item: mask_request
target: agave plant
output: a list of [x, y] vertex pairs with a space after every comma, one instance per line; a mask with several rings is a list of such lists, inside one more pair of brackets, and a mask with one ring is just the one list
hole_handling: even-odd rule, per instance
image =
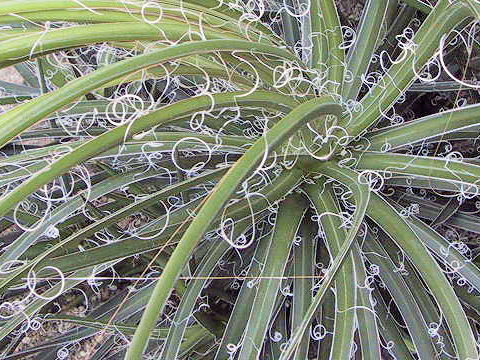
[[[366, 1], [357, 28], [342, 20], [334, 0], [243, 1], [239, 0], [5, 0], [0, 3], [0, 68], [14, 66], [24, 79], [23, 85], [2, 82], [4, 111], [0, 115], [0, 226], [2, 249], [0, 256], [0, 347], [3, 359], [75, 357], [76, 346], [90, 338], [89, 359], [352, 359], [478, 359], [480, 270], [478, 266], [479, 202], [480, 167], [476, 158], [480, 111], [476, 78], [480, 2], [473, 0], [403, 1]], [[70, 324], [68, 329], [45, 336], [50, 323]], [[80, 315], [68, 313], [68, 304], [86, 307]], [[103, 302], [94, 302], [95, 293], [112, 292]], [[46, 337], [43, 341], [29, 341], [33, 336]]]

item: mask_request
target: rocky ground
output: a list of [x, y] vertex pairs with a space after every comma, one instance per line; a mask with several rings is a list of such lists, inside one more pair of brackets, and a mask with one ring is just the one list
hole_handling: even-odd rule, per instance
[[1, 69], [0, 72], [0, 80], [15, 83], [22, 84], [23, 80], [21, 76], [16, 70], [14, 67], [7, 67], [9, 68]]

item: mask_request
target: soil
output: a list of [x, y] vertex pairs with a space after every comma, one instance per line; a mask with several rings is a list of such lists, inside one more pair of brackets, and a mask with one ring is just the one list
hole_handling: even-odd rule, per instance
[[0, 70], [0, 80], [14, 83], [18, 84], [22, 84], [23, 83], [23, 79], [16, 69], [12, 66], [12, 67], [5, 68]]

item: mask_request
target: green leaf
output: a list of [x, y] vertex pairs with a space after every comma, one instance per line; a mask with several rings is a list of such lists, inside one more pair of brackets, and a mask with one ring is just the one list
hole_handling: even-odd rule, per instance
[[19, 84], [7, 82], [2, 80], [0, 80], [0, 88], [2, 91], [2, 93], [18, 96], [36, 96], [40, 95], [40, 91], [39, 89]]
[[[278, 101], [289, 104], [296, 103], [285, 96], [267, 92], [256, 92], [250, 95], [235, 92], [231, 93], [213, 95], [213, 105], [211, 96], [204, 95], [177, 102], [152, 112], [137, 119], [132, 124], [128, 123], [117, 127], [92, 139], [56, 160], [47, 168], [37, 173], [0, 200], [0, 216], [15, 206], [27, 196], [65, 172], [72, 167], [121, 143], [136, 134], [149, 130], [155, 126], [169, 124], [177, 118], [185, 115], [212, 108], [243, 104], [253, 106], [259, 103], [265, 105], [269, 103], [271, 107], [285, 109]], [[66, 86], [56, 91], [61, 91], [67, 88]], [[0, 127], [2, 121], [0, 114]]]
[[[25, 232], [20, 236], [9, 246], [5, 250], [0, 257], [0, 262], [4, 263], [9, 261], [18, 259], [29, 247], [51, 227], [55, 227], [58, 223], [62, 221], [71, 214], [81, 209], [85, 206], [85, 201], [82, 196], [88, 197], [88, 200], [95, 200], [115, 190], [138, 181], [161, 174], [163, 170], [154, 170], [143, 173], [136, 171], [111, 177], [95, 185], [81, 193], [73, 197], [68, 201], [56, 208], [47, 219], [40, 219], [33, 227], [34, 231]], [[125, 208], [119, 211], [120, 214], [125, 211]], [[219, 170], [219, 175], [223, 171]], [[114, 220], [111, 224], [115, 224]]]
[[386, 26], [387, 16], [387, 12], [392, 6], [396, 6], [396, 1], [392, 0], [377, 1], [375, 0], [368, 0], [364, 7], [359, 27], [356, 33], [356, 39], [352, 47], [349, 48], [347, 59], [346, 75], [350, 80], [344, 82], [342, 95], [346, 98], [356, 100], [361, 88], [363, 82], [362, 77], [367, 73], [371, 60], [373, 54], [383, 34], [383, 30]]
[[283, 354], [281, 360], [287, 360], [293, 353], [298, 345], [305, 330], [310, 324], [317, 309], [322, 302], [327, 291], [330, 287], [352, 246], [356, 235], [363, 220], [370, 198], [370, 191], [367, 185], [363, 184], [358, 181], [358, 174], [352, 171], [339, 167], [335, 164], [330, 162], [310, 163], [307, 161], [300, 165], [311, 172], [317, 172], [331, 177], [349, 187], [353, 194], [356, 205], [351, 227], [349, 230], [347, 237], [327, 272], [300, 326], [295, 329], [289, 345]]
[[251, 312], [242, 339], [242, 346], [238, 356], [242, 359], [258, 358], [263, 341], [267, 333], [267, 331], [274, 309], [274, 303], [272, 299], [276, 298], [286, 266], [289, 253], [294, 239], [297, 232], [306, 209], [307, 201], [298, 195], [289, 197], [281, 203], [277, 214], [276, 225], [273, 232], [265, 263], [258, 284], [255, 284], [256, 290]]
[[[189, 56], [217, 51], [223, 52], [244, 51], [258, 53], [266, 53], [272, 56], [277, 56], [286, 60], [295, 61], [295, 57], [287, 51], [271, 46], [240, 40], [212, 40], [185, 43], [170, 47], [157, 50], [112, 64], [87, 75], [70, 82], [63, 87], [53, 92], [41, 96], [30, 102], [17, 107], [5, 113], [0, 116], [0, 125], [4, 130], [0, 136], [0, 147], [23, 131], [50, 114], [91, 91], [99, 88], [114, 80], [126, 77], [130, 74], [135, 72], [163, 62], [176, 60]], [[22, 113], [22, 121], [12, 121], [20, 113]]]
[[370, 299], [372, 289], [370, 289], [368, 284], [365, 266], [360, 256], [360, 249], [357, 243], [353, 244], [352, 252], [355, 252], [360, 261], [355, 262], [356, 267], [355, 270], [357, 285], [358, 307], [356, 310], [362, 357], [365, 359], [376, 359], [381, 358], [380, 351], [380, 343], [378, 327], [376, 319], [376, 314], [371, 300]]
[[261, 274], [262, 270], [262, 265], [265, 263], [272, 240], [272, 236], [265, 236], [260, 239], [256, 247], [247, 275], [247, 279], [243, 283], [231, 314], [220, 344], [216, 354], [215, 359], [221, 360], [230, 357], [229, 353], [233, 350], [230, 348], [237, 345], [240, 341], [244, 330], [248, 322], [255, 296], [256, 288], [252, 285]]
[[326, 37], [326, 43], [329, 49], [323, 54], [326, 54], [325, 65], [328, 70], [328, 78], [325, 86], [327, 91], [334, 93], [341, 93], [344, 82], [344, 70], [345, 51], [341, 45], [343, 41], [343, 36], [340, 22], [336, 6], [333, 0], [323, 0], [318, 3], [321, 13], [324, 26], [324, 34], [320, 35]]
[[[311, 221], [304, 220], [298, 232], [297, 239], [301, 242], [298, 244], [294, 240], [293, 253], [293, 297], [291, 327], [295, 328], [300, 325], [303, 318], [307, 311], [312, 299], [313, 279], [314, 272], [313, 265], [315, 262], [315, 251], [316, 229]], [[297, 349], [295, 358], [301, 360], [308, 360], [308, 355], [310, 339], [310, 329], [307, 329], [300, 344]]]
[[406, 145], [415, 144], [428, 140], [433, 141], [443, 135], [461, 130], [465, 130], [471, 127], [476, 126], [480, 123], [480, 105], [470, 105], [456, 109], [438, 113], [417, 119], [398, 126], [394, 126], [379, 130], [368, 134], [368, 150], [379, 151], [383, 149], [392, 150]]
[[348, 131], [352, 139], [363, 132], [377, 121], [389, 109], [416, 78], [416, 74], [430, 59], [438, 49], [441, 38], [465, 18], [473, 16], [479, 17], [479, 5], [468, 0], [451, 3], [447, 0], [440, 0], [435, 7], [429, 14], [411, 41], [416, 44], [415, 51], [404, 50], [404, 61], [398, 61], [391, 66], [383, 77], [368, 93], [361, 101], [362, 112], [351, 121], [346, 118], [339, 124]]
[[375, 291], [373, 295], [377, 305], [375, 308], [376, 314], [379, 320], [383, 339], [386, 341], [389, 346], [388, 351], [394, 356], [399, 359], [403, 359], [414, 360], [415, 358], [405, 343], [403, 337], [404, 335], [399, 327], [393, 319], [391, 314], [387, 312], [388, 307], [381, 296]]
[[384, 171], [396, 174], [402, 174], [419, 176], [431, 179], [449, 180], [459, 184], [468, 184], [476, 187], [480, 174], [480, 166], [449, 158], [430, 157], [398, 154], [389, 154], [370, 152], [364, 152], [358, 156], [357, 169], [380, 171]]
[[[331, 351], [330, 358], [335, 359], [350, 359], [351, 354], [354, 341], [354, 332], [356, 327], [355, 318], [355, 308], [357, 305], [357, 280], [355, 276], [355, 262], [360, 260], [357, 253], [354, 251], [348, 254], [335, 279], [335, 334]], [[335, 197], [332, 193], [332, 189], [330, 184], [320, 184], [314, 185], [309, 185], [305, 187], [308, 197], [313, 203], [317, 212], [320, 216], [320, 222], [325, 234], [325, 240], [332, 260], [337, 257], [342, 245], [346, 238], [346, 233], [342, 227], [342, 221], [339, 214], [339, 208]]]
[[310, 14], [310, 18], [312, 37], [313, 48], [312, 49], [312, 67], [315, 69], [321, 68], [326, 61], [328, 52], [328, 46], [326, 37], [322, 35], [325, 29], [325, 25], [323, 17], [321, 8], [321, 4], [322, 0], [311, 0]]
[[475, 339], [462, 307], [451, 286], [443, 274], [438, 265], [422, 243], [400, 215], [384, 200], [376, 194], [372, 194], [367, 214], [373, 220], [390, 236], [395, 243], [399, 245], [409, 258], [420, 273], [429, 275], [423, 278], [434, 297], [451, 331], [458, 358], [474, 358], [478, 357]]
[[328, 96], [311, 100], [298, 106], [267, 132], [265, 136], [256, 141], [235, 164], [227, 173], [217, 185], [190, 225], [177, 246], [166, 268], [158, 282], [150, 303], [142, 317], [141, 323], [134, 337], [132, 345], [127, 353], [127, 359], [135, 359], [143, 353], [146, 335], [152, 328], [158, 315], [162, 310], [172, 287], [200, 238], [231, 197], [239, 184], [251, 175], [251, 171], [261, 162], [265, 155], [272, 151], [295, 132], [298, 128], [314, 118], [324, 114], [334, 113], [338, 116], [342, 110], [341, 106], [332, 101]]
[[404, 3], [416, 9], [417, 9], [426, 14], [430, 13], [432, 10], [433, 9], [431, 5], [421, 0], [404, 0]]
[[230, 247], [228, 243], [220, 238], [202, 261], [195, 272], [194, 277], [199, 279], [192, 280], [188, 285], [173, 319], [173, 323], [168, 332], [168, 336], [163, 346], [163, 350], [160, 359], [175, 359], [180, 351], [181, 342], [192, 314], [196, 303], [210, 275], [221, 258]]
[[382, 237], [377, 239], [372, 235], [371, 231], [367, 231], [367, 236], [363, 244], [363, 248], [367, 257], [371, 263], [376, 265], [379, 269], [378, 275], [391, 295], [401, 314], [405, 322], [416, 348], [417, 353], [420, 358], [435, 358], [438, 354], [432, 343], [431, 338], [425, 335], [428, 333], [428, 325], [422, 315], [424, 314], [420, 308], [403, 278], [396, 269], [395, 265], [383, 247]]
[[[72, 26], [64, 28], [20, 36], [0, 42], [0, 67], [5, 67], [15, 63], [63, 49], [67, 49], [92, 44], [113, 41], [137, 41], [148, 40], [152, 41], [164, 39], [170, 41], [189, 40], [186, 36], [192, 30], [191, 40], [202, 40], [199, 35], [200, 31], [198, 27], [193, 26], [187, 27], [183, 24], [175, 24], [167, 20], [154, 25], [146, 23], [121, 23], [122, 31], [118, 31], [117, 27], [110, 24], [99, 24]], [[226, 39], [239, 40], [240, 36], [202, 28], [203, 35], [209, 40], [218, 39]]]
[[59, 294], [76, 286], [85, 280], [84, 279], [96, 274], [106, 269], [115, 264], [115, 262], [107, 262], [98, 266], [78, 271], [74, 273], [70, 276], [65, 278], [42, 293], [42, 297], [36, 297], [22, 309], [22, 316], [14, 316], [8, 319], [0, 328], [0, 340], [4, 339], [24, 321], [31, 318], [41, 310], [45, 306], [55, 299]]

